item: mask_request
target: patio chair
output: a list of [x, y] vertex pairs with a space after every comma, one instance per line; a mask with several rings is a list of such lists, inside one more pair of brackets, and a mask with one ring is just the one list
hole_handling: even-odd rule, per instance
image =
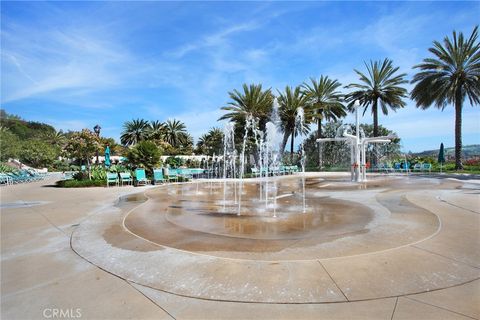
[[119, 186], [119, 180], [118, 175], [117, 173], [113, 173], [107, 172], [106, 177], [107, 183], [107, 187], [109, 187], [111, 183], [113, 183], [117, 186]]
[[192, 179], [193, 176], [190, 170], [191, 169], [185, 168], [183, 169], [178, 169], [177, 171], [179, 176], [180, 175], [182, 178], [187, 179]]
[[145, 169], [141, 168], [137, 168], [135, 171], [135, 176], [136, 184], [137, 186], [141, 184], [145, 185], [149, 183], [150, 183], [150, 181], [146, 176]]
[[168, 181], [173, 181], [178, 182], [178, 173], [177, 169], [175, 169], [169, 168], [168, 171]]
[[163, 174], [163, 169], [161, 168], [157, 169], [154, 169], [153, 172], [153, 183], [156, 184], [157, 184], [157, 182], [163, 183], [167, 181], [166, 180]]
[[399, 171], [402, 171], [401, 164], [399, 163], [394, 163], [393, 169], [395, 172], [397, 171], [401, 172]]
[[431, 173], [432, 165], [429, 163], [423, 163], [422, 167], [422, 171], [429, 171], [427, 172]]
[[9, 185], [13, 184], [12, 178], [6, 174], [2, 173], [0, 173], [0, 184]]
[[131, 172], [123, 172], [119, 174], [120, 176], [120, 181], [122, 186], [126, 183], [130, 185], [132, 185], [133, 181], [132, 177], [130, 173]]

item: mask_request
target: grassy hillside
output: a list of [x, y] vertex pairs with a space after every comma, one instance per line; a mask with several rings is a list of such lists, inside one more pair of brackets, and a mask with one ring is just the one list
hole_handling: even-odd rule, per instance
[[[480, 156], [480, 145], [476, 144], [474, 145], [466, 145], [462, 147], [462, 158], [466, 159]], [[416, 153], [412, 153], [413, 156], [422, 157], [437, 157], [439, 152], [439, 148], [435, 150], [429, 150]], [[445, 148], [445, 156], [448, 157], [454, 157], [454, 151], [455, 153], [454, 147], [449, 147], [451, 148]]]

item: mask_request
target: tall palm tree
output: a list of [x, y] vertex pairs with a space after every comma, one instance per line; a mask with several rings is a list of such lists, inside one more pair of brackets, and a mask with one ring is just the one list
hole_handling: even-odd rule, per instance
[[433, 41], [433, 47], [428, 49], [435, 57], [424, 59], [422, 63], [413, 67], [422, 70], [413, 77], [412, 83], [417, 83], [411, 93], [411, 98], [416, 101], [417, 108], [428, 109], [432, 104], [443, 111], [447, 104], [454, 104], [455, 110], [455, 166], [456, 170], [463, 169], [463, 165], [461, 160], [462, 142], [461, 128], [462, 126], [462, 109], [465, 98], [468, 97], [471, 106], [480, 104], [480, 44], [478, 40], [478, 26], [476, 26], [468, 39], [464, 38], [463, 33], [460, 32], [457, 38], [457, 33], [453, 30], [453, 39], [445, 37], [443, 41], [443, 45], [437, 41]]
[[346, 88], [357, 89], [346, 96], [349, 103], [348, 107], [352, 110], [355, 99], [359, 101], [360, 105], [364, 107], [364, 115], [369, 106], [373, 115], [374, 136], [378, 136], [378, 108], [380, 107], [384, 115], [388, 115], [388, 109], [396, 110], [402, 108], [406, 105], [402, 98], [407, 97], [407, 90], [400, 85], [409, 82], [404, 79], [406, 75], [405, 73], [400, 74], [396, 74], [400, 67], [393, 67], [392, 60], [386, 59], [383, 61], [370, 61], [370, 63], [365, 65], [367, 69], [368, 75], [365, 74], [355, 69], [354, 70], [359, 76], [360, 83], [355, 83], [349, 84]]
[[209, 132], [202, 135], [199, 139], [197, 143], [197, 148], [200, 153], [208, 155], [213, 155], [214, 153], [218, 155], [222, 153], [223, 149], [223, 130], [214, 127], [209, 130]]
[[305, 134], [309, 132], [308, 124], [304, 126], [303, 131], [296, 125], [296, 121], [298, 108], [305, 108], [307, 105], [307, 96], [302, 91], [300, 85], [293, 89], [289, 86], [286, 86], [284, 93], [280, 92], [277, 99], [279, 106], [280, 127], [283, 133], [284, 134], [280, 151], [283, 153], [288, 139], [291, 136], [291, 142], [290, 151], [293, 156], [294, 149], [294, 138], [299, 134]]
[[261, 84], [250, 84], [252, 85], [243, 84], [243, 93], [235, 89], [231, 92], [228, 93], [231, 100], [228, 105], [221, 108], [221, 109], [229, 112], [218, 119], [223, 120], [227, 119], [235, 122], [236, 125], [243, 125], [247, 116], [252, 116], [259, 124], [260, 129], [264, 130], [272, 109], [273, 103], [273, 96], [270, 89], [264, 91]]
[[175, 119], [171, 120], [167, 120], [165, 124], [164, 140], [172, 146], [174, 147], [178, 147], [184, 143], [188, 141], [188, 137], [185, 124], [178, 120]]
[[317, 138], [322, 138], [322, 120], [330, 121], [331, 120], [335, 121], [340, 118], [346, 116], [346, 107], [343, 103], [343, 97], [341, 93], [336, 90], [342, 85], [336, 80], [329, 79], [328, 76], [324, 76], [322, 75], [318, 81], [314, 78], [310, 78], [310, 84], [306, 83], [302, 85], [305, 94], [307, 98], [308, 109], [307, 116], [316, 118], [318, 127], [317, 132]]
[[150, 122], [150, 126], [148, 132], [148, 136], [150, 139], [159, 140], [163, 140], [165, 133], [166, 130], [165, 125], [163, 122], [156, 120], [157, 121], [152, 121]]
[[122, 144], [126, 146], [130, 146], [135, 144], [147, 138], [150, 127], [149, 122], [143, 119], [134, 119], [131, 121], [126, 121], [123, 126], [123, 131], [120, 138]]

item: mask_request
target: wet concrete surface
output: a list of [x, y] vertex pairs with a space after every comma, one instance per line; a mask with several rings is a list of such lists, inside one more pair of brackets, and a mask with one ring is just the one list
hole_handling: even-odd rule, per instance
[[[146, 192], [147, 201], [131, 211], [124, 220], [124, 227], [133, 234], [161, 246], [222, 257], [265, 260], [306, 260], [358, 254], [387, 249], [419, 241], [433, 234], [438, 230], [439, 222], [436, 215], [411, 203], [404, 197], [404, 193], [427, 188], [455, 188], [462, 185], [454, 181], [411, 178], [382, 177], [360, 184], [352, 183], [344, 178], [307, 178], [306, 183], [306, 209], [303, 213], [303, 198], [301, 177], [280, 178], [275, 184], [270, 181], [268, 187], [263, 183], [245, 181], [243, 189], [241, 206], [234, 202], [238, 195], [238, 185], [231, 182], [210, 182], [170, 185]], [[105, 240], [112, 245], [122, 248], [122, 244], [110, 234]], [[146, 200], [137, 194], [132, 201], [139, 203]], [[265, 188], [267, 187], [269, 199], [265, 202]]]

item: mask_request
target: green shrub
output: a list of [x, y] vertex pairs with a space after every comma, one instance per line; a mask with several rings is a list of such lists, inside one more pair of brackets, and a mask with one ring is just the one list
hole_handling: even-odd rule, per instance
[[106, 180], [106, 175], [107, 169], [102, 166], [93, 166], [91, 169], [91, 174], [92, 180]]
[[1, 163], [0, 164], [0, 173], [13, 173], [18, 171], [18, 170], [8, 165]]
[[61, 180], [56, 182], [57, 187], [72, 188], [94, 187], [101, 187], [106, 186], [106, 180], [79, 180], [81, 181], [73, 180]]
[[145, 168], [147, 172], [151, 175], [153, 171], [153, 168], [160, 164], [160, 159], [161, 153], [159, 149], [156, 144], [150, 141], [141, 141], [128, 151], [127, 155], [128, 163], [133, 167], [138, 167]]
[[181, 166], [183, 164], [183, 160], [181, 158], [175, 157], [169, 157], [165, 160], [165, 164], [166, 164], [173, 168], [177, 168]]

